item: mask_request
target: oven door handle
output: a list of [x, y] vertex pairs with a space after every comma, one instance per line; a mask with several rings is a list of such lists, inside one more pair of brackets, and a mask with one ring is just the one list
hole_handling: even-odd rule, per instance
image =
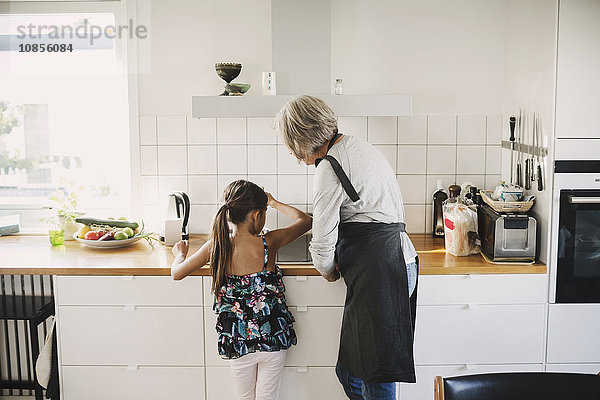
[[569, 196], [569, 203], [574, 204], [600, 204], [600, 197], [585, 197]]

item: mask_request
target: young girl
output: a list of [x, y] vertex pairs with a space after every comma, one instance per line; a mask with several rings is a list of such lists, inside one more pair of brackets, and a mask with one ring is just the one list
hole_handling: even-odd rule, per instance
[[[274, 262], [278, 249], [296, 239], [311, 228], [312, 218], [294, 207], [279, 202], [252, 182], [238, 180], [228, 185], [224, 193], [224, 204], [218, 211], [213, 223], [211, 239], [186, 261], [188, 247], [187, 242], [179, 242], [173, 247], [174, 261], [170, 272], [175, 280], [181, 279], [210, 262], [210, 268], [213, 280], [212, 290], [214, 294], [213, 310], [217, 313], [218, 351], [222, 358], [229, 359], [240, 400], [264, 400], [277, 399], [287, 349], [296, 343], [296, 335], [292, 326], [294, 319], [286, 304], [281, 271]], [[265, 223], [267, 205], [277, 209], [295, 221], [287, 227], [270, 231], [264, 235], [260, 235]]]

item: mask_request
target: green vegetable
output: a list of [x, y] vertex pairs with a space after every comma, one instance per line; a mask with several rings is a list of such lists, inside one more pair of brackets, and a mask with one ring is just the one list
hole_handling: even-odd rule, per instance
[[81, 223], [87, 225], [98, 225], [103, 226], [101, 225], [109, 226], [117, 228], [124, 228], [128, 227], [134, 229], [136, 229], [139, 225], [137, 222], [124, 220], [117, 220], [103, 219], [83, 216], [75, 219], [75, 222]]
[[128, 236], [126, 232], [122, 231], [117, 231], [114, 235], [114, 239], [117, 240], [121, 240], [128, 239]]
[[129, 236], [127, 237], [131, 237], [135, 234], [134, 233], [133, 229], [132, 229], [128, 227], [127, 227], [123, 229], [123, 233], [124, 232]]

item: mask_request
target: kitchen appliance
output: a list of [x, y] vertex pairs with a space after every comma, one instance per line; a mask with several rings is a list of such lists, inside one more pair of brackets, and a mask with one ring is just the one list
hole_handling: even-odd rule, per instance
[[555, 172], [553, 198], [553, 223], [551, 268], [551, 302], [562, 303], [600, 303], [600, 160], [556, 160], [554, 167]]
[[189, 236], [187, 227], [188, 225], [191, 205], [188, 195], [182, 191], [176, 191], [168, 194], [167, 205], [167, 209], [164, 224], [164, 228], [160, 238], [165, 244], [172, 245], [181, 240], [188, 240]]
[[517, 261], [534, 262], [536, 253], [536, 232], [537, 222], [534, 218], [525, 213], [511, 212], [510, 213], [498, 212], [493, 209], [487, 204], [482, 204], [478, 209], [478, 231], [481, 242], [481, 251], [490, 261]]

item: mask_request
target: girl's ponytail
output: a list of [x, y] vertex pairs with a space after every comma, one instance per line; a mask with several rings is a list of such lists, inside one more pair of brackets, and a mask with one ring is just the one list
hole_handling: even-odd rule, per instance
[[212, 290], [214, 294], [224, 284], [227, 265], [232, 256], [232, 246], [231, 242], [227, 216], [227, 206], [225, 203], [218, 211], [213, 222], [212, 231], [213, 246], [212, 246], [210, 266], [213, 280]]

